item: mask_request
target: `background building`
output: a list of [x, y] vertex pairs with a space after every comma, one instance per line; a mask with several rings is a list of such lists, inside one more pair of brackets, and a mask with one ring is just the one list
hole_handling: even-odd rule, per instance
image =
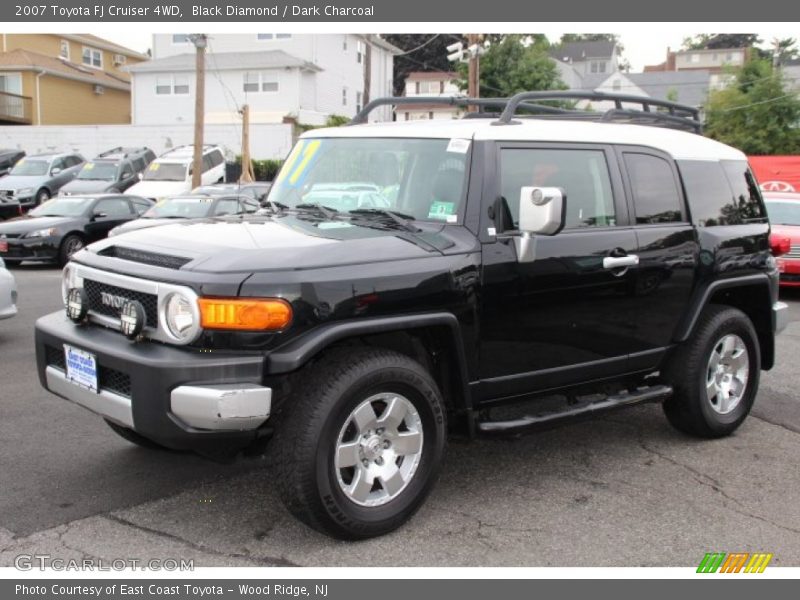
[[[267, 33], [255, 34], [212, 34], [209, 39], [206, 61], [205, 117], [208, 124], [240, 123], [239, 107], [249, 104], [251, 123], [279, 123], [288, 117], [302, 124], [321, 125], [330, 115], [354, 116], [369, 99], [392, 94], [393, 56], [401, 51], [377, 36], [350, 34], [300, 35]], [[191, 122], [194, 115], [195, 49], [187, 34], [154, 34], [153, 39], [153, 60], [128, 67], [133, 79], [133, 122], [137, 125], [162, 125]], [[389, 107], [373, 112], [370, 120], [392, 120]]]
[[[427, 96], [444, 97], [464, 96], [457, 84], [460, 76], [454, 72], [434, 71], [436, 72], [410, 72], [406, 78], [404, 90], [404, 96], [409, 97]], [[396, 120], [452, 119], [460, 118], [464, 111], [460, 107], [435, 104], [406, 104], [396, 106]]]
[[0, 34], [0, 124], [43, 125], [114, 124], [131, 123], [131, 94], [130, 77], [124, 68], [148, 59], [148, 57], [90, 34]]

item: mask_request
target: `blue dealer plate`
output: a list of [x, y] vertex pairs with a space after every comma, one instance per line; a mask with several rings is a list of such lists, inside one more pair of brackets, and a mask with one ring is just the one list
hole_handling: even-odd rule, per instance
[[64, 348], [66, 368], [66, 376], [67, 380], [79, 386], [94, 392], [98, 392], [97, 375], [97, 364], [95, 355], [80, 349], [64, 344]]

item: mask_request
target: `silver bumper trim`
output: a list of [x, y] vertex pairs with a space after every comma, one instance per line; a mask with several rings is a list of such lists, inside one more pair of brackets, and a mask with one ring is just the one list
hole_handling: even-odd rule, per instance
[[789, 317], [788, 304], [784, 302], [778, 301], [773, 304], [772, 310], [773, 312], [773, 324], [774, 332], [777, 334], [783, 331], [787, 326], [789, 322]]
[[243, 384], [225, 384], [194, 386], [180, 386], [171, 391], [171, 412], [186, 424], [196, 429], [213, 430], [235, 430], [239, 431], [255, 429], [270, 417], [272, 389], [258, 385], [242, 383]]
[[123, 396], [104, 390], [93, 392], [69, 381], [63, 372], [52, 366], [47, 366], [45, 373], [48, 390], [89, 410], [121, 425], [133, 429], [133, 421], [131, 400]]

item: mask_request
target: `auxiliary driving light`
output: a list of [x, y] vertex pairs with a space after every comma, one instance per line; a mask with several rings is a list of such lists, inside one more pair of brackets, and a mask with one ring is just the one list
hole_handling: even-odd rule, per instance
[[77, 323], [82, 322], [86, 317], [88, 310], [88, 303], [86, 294], [83, 288], [74, 288], [74, 287], [68, 290], [65, 306], [68, 318]]
[[129, 300], [123, 306], [120, 315], [120, 329], [123, 334], [130, 339], [135, 339], [143, 330], [146, 319], [146, 314], [143, 306], [140, 302], [133, 300]]

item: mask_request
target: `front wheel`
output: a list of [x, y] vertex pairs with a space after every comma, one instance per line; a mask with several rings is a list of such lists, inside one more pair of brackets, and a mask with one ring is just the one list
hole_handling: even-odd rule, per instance
[[407, 356], [387, 350], [367, 348], [341, 348], [331, 352], [300, 375], [298, 386], [284, 404], [287, 414], [281, 415], [274, 442], [280, 455], [279, 487], [285, 504], [294, 515], [314, 529], [341, 539], [363, 539], [388, 533], [406, 522], [420, 506], [431, 489], [439, 472], [446, 441], [445, 411], [438, 387], [427, 371], [418, 363]]
[[73, 255], [84, 247], [84, 240], [79, 236], [71, 233], [64, 238], [60, 246], [58, 256], [58, 261], [60, 266], [64, 266], [70, 259]]
[[720, 305], [712, 305], [703, 312], [691, 337], [677, 350], [665, 372], [675, 391], [675, 395], [664, 403], [664, 411], [671, 424], [679, 430], [695, 436], [709, 438], [725, 436], [736, 430], [750, 412], [757, 393], [760, 371], [760, 356], [758, 339], [750, 318], [738, 309]]
[[42, 189], [37, 192], [34, 203], [38, 206], [50, 199], [51, 195], [47, 189]]

